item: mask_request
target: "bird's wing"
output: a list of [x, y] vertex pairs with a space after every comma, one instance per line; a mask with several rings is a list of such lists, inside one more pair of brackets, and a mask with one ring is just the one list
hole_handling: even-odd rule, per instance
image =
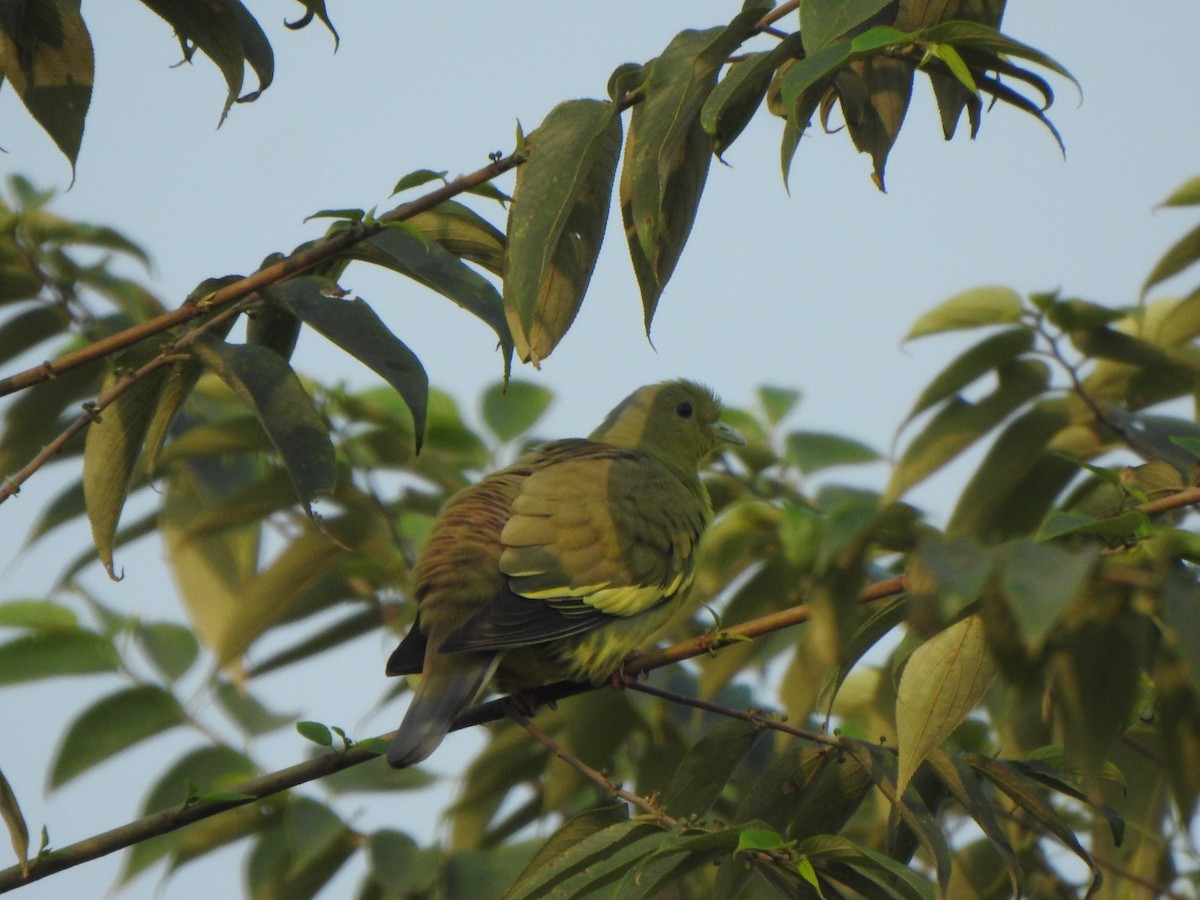
[[481, 611], [446, 640], [442, 650], [495, 649], [523, 646], [583, 633], [615, 619], [636, 616], [682, 593], [692, 581], [693, 549], [709, 515], [704, 496], [651, 456], [580, 441], [571, 452], [530, 473], [512, 500], [510, 516], [502, 531], [499, 567], [507, 583]]

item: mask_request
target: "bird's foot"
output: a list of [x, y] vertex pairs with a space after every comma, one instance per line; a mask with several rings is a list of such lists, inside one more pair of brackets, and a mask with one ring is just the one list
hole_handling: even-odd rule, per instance
[[640, 674], [632, 674], [626, 671], [626, 665], [645, 654], [641, 651], [635, 649], [628, 654], [616, 671], [611, 674], [607, 682], [613, 690], [621, 691], [628, 687], [637, 683]]
[[557, 710], [557, 704], [553, 699], [541, 700], [536, 689], [530, 689], [510, 694], [509, 701], [518, 712], [528, 717], [534, 717], [541, 704], [552, 710]]

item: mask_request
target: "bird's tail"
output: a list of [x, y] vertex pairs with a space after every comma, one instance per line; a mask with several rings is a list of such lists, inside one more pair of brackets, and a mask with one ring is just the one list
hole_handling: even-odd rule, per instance
[[391, 741], [387, 755], [387, 763], [394, 768], [404, 768], [416, 764], [428, 757], [441, 742], [450, 729], [456, 716], [476, 699], [492, 676], [501, 656], [494, 653], [460, 653], [451, 671], [440, 672], [432, 671], [423, 677], [401, 724]]

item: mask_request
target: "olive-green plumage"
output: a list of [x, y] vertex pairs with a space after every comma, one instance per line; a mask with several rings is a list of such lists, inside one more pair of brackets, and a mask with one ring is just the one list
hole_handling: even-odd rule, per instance
[[422, 673], [420, 685], [387, 753], [390, 765], [403, 768], [427, 757], [443, 739], [457, 714], [475, 701], [492, 678], [503, 692], [523, 691], [561, 679], [601, 682], [618, 670], [626, 656], [673, 615], [692, 584], [694, 549], [713, 512], [698, 473], [700, 462], [720, 443], [743, 443], [739, 434], [718, 422], [723, 407], [709, 389], [682, 379], [640, 388], [619, 404], [589, 438], [558, 441], [543, 445], [453, 497], [435, 524], [415, 570], [417, 621], [386, 664], [389, 675]]

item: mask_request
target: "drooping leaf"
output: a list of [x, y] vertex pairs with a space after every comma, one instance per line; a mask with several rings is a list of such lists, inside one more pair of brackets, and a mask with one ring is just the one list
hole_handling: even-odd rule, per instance
[[1058, 490], [1047, 485], [1042, 491], [1017, 489], [1023, 480], [1035, 474], [1042, 478], [1070, 477], [1073, 468], [1071, 464], [1057, 457], [1049, 457], [1050, 471], [1039, 471], [1039, 464], [1047, 457], [1045, 449], [1050, 440], [1069, 424], [1070, 418], [1065, 404], [1057, 400], [1042, 400], [1008, 424], [995, 441], [959, 499], [946, 530], [949, 537], [988, 537], [1003, 524], [1018, 529], [1024, 520], [1031, 520], [1034, 528]]
[[504, 900], [517, 900], [545, 896], [552, 890], [564, 896], [573, 896], [587, 886], [593, 890], [617, 882], [630, 864], [640, 859], [670, 837], [670, 833], [656, 826], [634, 820], [616, 822], [581, 836], [551, 859], [545, 859], [540, 867], [531, 870], [528, 866], [505, 896]]
[[368, 239], [355, 244], [348, 253], [351, 257], [396, 271], [443, 295], [484, 322], [496, 332], [504, 358], [505, 372], [507, 376], [513, 345], [500, 294], [488, 280], [465, 264], [439, 241], [427, 236], [412, 223], [402, 222], [387, 228]]
[[[113, 566], [113, 542], [121, 513], [134, 478], [135, 468], [167, 377], [167, 369], [159, 368], [140, 379], [108, 406], [88, 428], [85, 442], [83, 468], [83, 487], [89, 522], [100, 558], [110, 578], [118, 578]], [[114, 371], [105, 379], [102, 392], [110, 390], [125, 377]]]
[[[119, 884], [124, 884], [163, 857], [171, 856], [173, 865], [198, 856], [261, 828], [271, 827], [277, 811], [277, 801], [269, 799], [253, 805], [232, 810], [184, 829], [138, 842], [130, 848], [118, 879]], [[175, 762], [152, 784], [140, 806], [140, 814], [145, 815], [179, 807], [197, 797], [226, 790], [258, 774], [258, 770], [244, 754], [227, 747], [209, 745], [191, 750]]]
[[142, 741], [183, 723], [187, 717], [178, 701], [171, 693], [153, 685], [138, 685], [106, 696], [89, 707], [74, 719], [63, 736], [51, 764], [48, 782], [49, 788], [58, 788], [99, 763]]
[[506, 442], [528, 432], [540, 419], [552, 401], [553, 393], [543, 386], [526, 381], [511, 379], [506, 383], [495, 383], [485, 390], [482, 400], [482, 410], [483, 418], [489, 429], [502, 441]]
[[[0, 326], [0, 365], [8, 363], [12, 359], [33, 349], [43, 342], [64, 332], [70, 326], [70, 318], [61, 307], [39, 305], [17, 314], [5, 320]], [[8, 276], [0, 266], [0, 280]], [[0, 296], [4, 294], [4, 289], [0, 288]]]
[[1034, 343], [1034, 335], [1031, 329], [1022, 327], [1004, 330], [986, 338], [963, 353], [942, 370], [925, 388], [902, 423], [901, 427], [926, 410], [953, 396], [985, 375], [996, 370], [1000, 365], [1031, 350]]
[[1040, 394], [1048, 386], [1050, 374], [1046, 365], [1037, 359], [1016, 359], [1001, 363], [997, 372], [998, 384], [991, 393], [977, 401], [971, 402], [955, 396], [946, 401], [904, 451], [891, 476], [885, 496], [893, 500], [944, 466], [991, 431], [1027, 402]]
[[535, 877], [541, 878], [558, 866], [558, 859], [573, 848], [578, 842], [605, 828], [628, 820], [628, 812], [624, 804], [602, 806], [579, 814], [571, 818], [546, 840], [514, 882], [510, 891], [524, 890], [524, 883]]
[[1099, 549], [1093, 546], [1072, 549], [1026, 540], [1019, 540], [1004, 545], [997, 550], [1001, 562], [1000, 581], [1011, 610], [1020, 626], [1024, 639], [1033, 647], [1040, 646], [1067, 605], [1078, 593], [1099, 557]]
[[28, 872], [28, 859], [29, 835], [27, 826], [14, 791], [4, 774], [0, 770], [0, 817], [4, 820], [18, 864], [24, 874]]
[[927, 640], [911, 654], [901, 676], [897, 694], [895, 714], [900, 756], [896, 791], [902, 795], [918, 768], [933, 748], [939, 746], [962, 723], [983, 697], [995, 676], [996, 668], [986, 644], [983, 624], [978, 616], [966, 616]]
[[202, 363], [214, 372], [250, 406], [282, 458], [304, 507], [311, 515], [311, 503], [319, 497], [332, 491], [336, 474], [334, 450], [325, 424], [296, 375], [282, 358], [272, 351], [253, 345], [237, 345], [202, 338], [193, 344], [193, 350]]
[[737, 720], [730, 720], [719, 724], [696, 743], [682, 760], [661, 801], [664, 809], [673, 817], [682, 819], [692, 816], [703, 816], [720, 795], [733, 771], [747, 755], [762, 732], [761, 726]]
[[785, 37], [771, 50], [753, 54], [734, 63], [708, 96], [701, 110], [700, 122], [706, 133], [714, 139], [713, 153], [720, 159], [742, 132], [762, 102], [776, 71], [786, 60], [800, 57], [802, 48], [800, 33], [794, 33]]
[[874, 449], [859, 441], [840, 435], [825, 432], [795, 431], [787, 435], [787, 457], [799, 467], [802, 472], [809, 474], [833, 466], [868, 463], [878, 461], [881, 457]]
[[1008, 287], [987, 286], [973, 289], [954, 296], [921, 316], [910, 328], [905, 337], [906, 341], [922, 336], [954, 330], [970, 329], [991, 325], [1015, 323], [1019, 321], [1023, 308], [1020, 295]]
[[1169, 195], [1160, 205], [1166, 207], [1191, 206], [1200, 205], [1200, 176], [1196, 176], [1184, 183]]
[[469, 207], [454, 201], [446, 201], [431, 209], [418, 213], [407, 220], [407, 224], [416, 229], [428, 239], [436, 242], [454, 256], [476, 264], [498, 276], [503, 274], [506, 239], [501, 231]]
[[304, 797], [294, 797], [283, 806], [282, 827], [262, 830], [247, 859], [246, 878], [251, 896], [258, 898], [310, 898], [316, 896], [337, 872], [353, 852], [356, 845], [349, 828], [327, 807], [317, 801]]
[[215, 534], [197, 535], [192, 532], [193, 522], [252, 477], [252, 468], [244, 459], [228, 460], [223, 458], [176, 464], [168, 483], [159, 518], [168, 560], [175, 583], [198, 638], [211, 650], [216, 651], [226, 643], [231, 622], [240, 610], [244, 590], [257, 568], [260, 540], [258, 524], [223, 530]]
[[939, 747], [935, 747], [929, 752], [928, 761], [931, 770], [974, 821], [1003, 862], [1008, 872], [1014, 896], [1021, 896], [1021, 871], [1013, 848], [1001, 825], [993, 804], [982, 788], [979, 777], [961, 758], [951, 755]]
[[135, 635], [153, 664], [168, 680], [175, 681], [184, 675], [197, 660], [199, 653], [199, 645], [193, 632], [184, 626], [169, 622], [137, 622], [135, 629]]
[[831, 43], [836, 39], [848, 36], [887, 6], [890, 0], [853, 0], [849, 2], [831, 3], [820, 0], [803, 0], [800, 4], [800, 21], [806, 51], [811, 53]]
[[410, 836], [402, 832], [389, 829], [382, 829], [371, 834], [368, 850], [371, 863], [371, 877], [390, 896], [398, 897], [427, 895], [432, 892], [440, 874], [439, 855], [435, 847], [421, 849]]
[[558, 104], [527, 140], [527, 162], [518, 169], [515, 196], [509, 214], [503, 303], [506, 317], [520, 359], [538, 366], [553, 350], [573, 321], [582, 303], [603, 239], [621, 141], [621, 121], [615, 106], [606, 101], [578, 100]]
[[94, 57], [92, 43], [78, 4], [56, 0], [31, 0], [5, 13], [0, 19], [0, 72], [21, 99], [29, 113], [47, 133], [74, 169], [81, 145], [85, 119], [90, 103], [94, 71]]
[[[228, 89], [221, 115], [222, 122], [233, 103], [254, 100], [273, 80], [273, 55], [269, 42], [254, 18], [238, 0], [228, 0], [220, 4], [197, 4], [184, 0], [142, 0], [142, 2], [169, 23], [175, 31], [187, 60], [198, 49], [211, 59], [221, 72]], [[244, 69], [248, 62], [258, 78], [258, 88], [242, 96]]]
[[428, 391], [428, 378], [417, 356], [388, 329], [369, 305], [359, 298], [344, 300], [327, 296], [323, 291], [324, 283], [318, 278], [299, 278], [285, 283], [279, 289], [285, 303], [302, 321], [315, 329], [377, 373], [396, 389], [412, 413], [418, 453], [423, 440]]
[[213, 693], [220, 707], [241, 729], [247, 735], [256, 737], [276, 730], [294, 722], [298, 715], [294, 713], [277, 713], [268, 709], [250, 693], [227, 680], [221, 679], [214, 684]]
[[643, 99], [632, 111], [620, 184], [622, 219], [642, 299], [645, 326], [648, 335], [659, 298], [676, 265], [691, 229], [707, 174], [714, 142], [700, 123], [700, 113], [728, 56], [747, 37], [770, 5], [753, 5], [742, 10], [727, 27], [680, 32], [651, 64], [642, 89]]
[[1143, 284], [1140, 294], [1144, 297], [1152, 287], [1186, 269], [1200, 259], [1200, 226], [1198, 226], [1177, 241], [1157, 262]]
[[77, 629], [79, 625], [77, 616], [71, 609], [54, 601], [28, 599], [30, 600], [11, 600], [0, 603], [0, 627], [28, 629], [38, 631], [60, 631]]
[[897, 138], [909, 105], [914, 75], [912, 66], [905, 61], [872, 54], [854, 60], [835, 77], [834, 82], [846, 125], [856, 149], [871, 156], [873, 163], [872, 180], [881, 191], [885, 190], [885, 170], [887, 158]]
[[1101, 885], [1103, 877], [1099, 868], [1079, 842], [1072, 830], [1045, 799], [1035, 785], [1008, 762], [978, 754], [969, 754], [965, 759], [968, 764], [990, 781], [1036, 822], [1056, 837], [1090, 869], [1092, 877], [1087, 896], [1091, 896]]
[[81, 629], [59, 630], [55, 629], [28, 633], [0, 645], [0, 686], [52, 677], [116, 671], [119, 663], [119, 658], [111, 640], [103, 635]]

